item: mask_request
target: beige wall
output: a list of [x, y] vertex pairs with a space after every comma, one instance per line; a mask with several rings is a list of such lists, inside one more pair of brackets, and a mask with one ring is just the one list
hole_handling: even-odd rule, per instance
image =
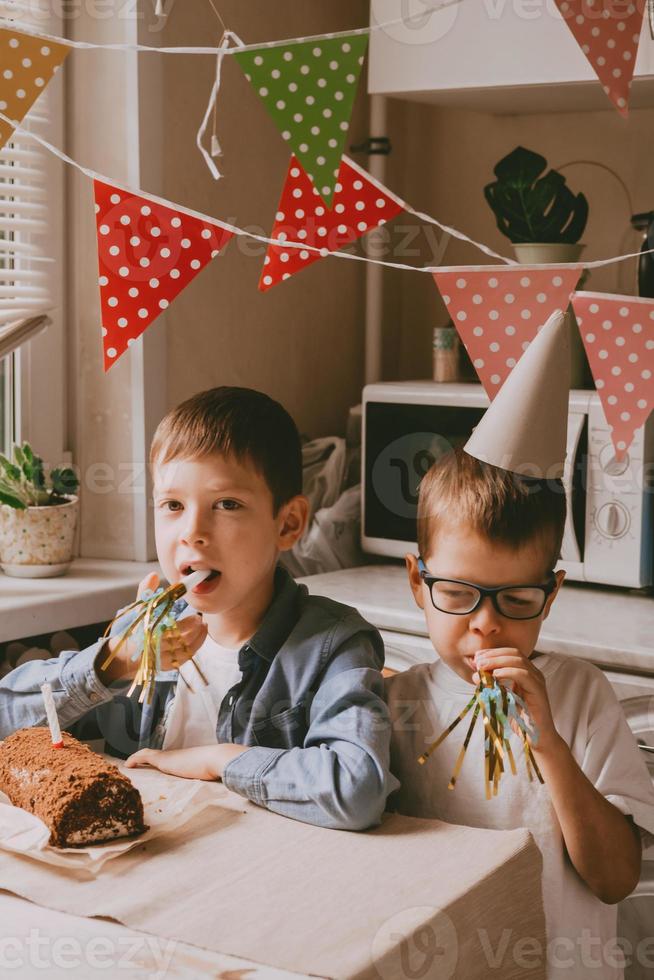
[[[596, 161], [614, 170], [628, 187], [634, 212], [654, 209], [650, 151], [654, 121], [654, 109], [635, 110], [627, 122], [613, 111], [500, 116], [457, 109], [447, 109], [393, 100], [390, 105], [389, 126], [395, 149], [389, 164], [387, 184], [416, 207], [461, 230], [506, 255], [512, 255], [510, 243], [497, 230], [494, 217], [483, 197], [483, 186], [493, 179], [493, 165], [519, 143], [544, 155], [556, 169], [576, 160]], [[385, 377], [409, 379], [431, 376], [431, 327], [446, 321], [447, 315], [431, 276], [404, 272], [387, 272], [385, 278], [386, 309], [385, 326]], [[636, 238], [629, 231], [630, 206], [618, 179], [598, 167], [582, 164], [563, 169], [572, 190], [585, 192], [590, 204], [589, 222], [583, 239], [588, 245], [583, 257], [592, 260], [635, 250]], [[635, 289], [635, 260], [626, 264], [593, 271], [584, 288], [629, 293]], [[440, 261], [446, 264], [480, 264], [491, 260], [467, 244], [451, 241]], [[424, 234], [420, 237], [421, 255], [406, 260], [418, 265], [433, 262]]]
[[[106, 376], [103, 371], [95, 219], [92, 180], [69, 167], [68, 174], [68, 222], [69, 397], [70, 443], [81, 478], [80, 549], [82, 556], [114, 558], [134, 558], [134, 496], [131, 475], [140, 462], [133, 458], [132, 366], [129, 357], [122, 358]], [[134, 117], [133, 87], [129, 72], [129, 56], [122, 52], [73, 51], [67, 63], [67, 151], [73, 159], [101, 173], [127, 183], [139, 149], [130, 144], [130, 115]], [[100, 21], [85, 15], [70, 21], [69, 36], [88, 40], [126, 42], [125, 23]]]
[[[323, 260], [263, 295], [256, 290], [266, 247], [234, 238], [226, 249], [171, 306], [167, 318], [167, 399], [171, 406], [199, 390], [221, 383], [256, 387], [281, 400], [295, 418], [301, 430], [312, 436], [343, 432], [348, 407], [358, 402], [362, 385], [365, 275], [363, 265], [334, 259]], [[270, 232], [288, 166], [289, 152], [275, 125], [233, 59], [226, 58], [218, 107], [218, 134], [225, 156], [218, 162], [224, 178], [215, 183], [194, 143], [215, 71], [213, 59], [170, 57], [163, 60], [163, 105], [168, 124], [163, 159], [163, 195], [179, 203], [245, 227], [255, 226], [266, 235]], [[314, 0], [310, 3], [224, 0], [218, 5], [225, 24], [247, 42], [298, 36], [365, 25], [368, 15], [366, 0]], [[218, 43], [222, 31], [208, 3], [177, 1], [157, 45]], [[367, 98], [363, 79], [350, 134], [352, 142], [367, 137]]]

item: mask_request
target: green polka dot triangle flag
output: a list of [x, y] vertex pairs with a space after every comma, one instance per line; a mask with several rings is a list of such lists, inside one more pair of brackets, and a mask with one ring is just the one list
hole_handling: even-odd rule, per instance
[[234, 54], [250, 83], [262, 99], [292, 150], [303, 166], [327, 206], [331, 204], [349, 126], [355, 96], [368, 39], [367, 34], [308, 41], [303, 41]]
[[234, 233], [218, 222], [212, 223], [194, 214], [151, 198], [143, 197], [96, 179], [94, 185], [105, 372], [109, 369], [125, 351], [168, 306], [191, 281], [226, 245]]

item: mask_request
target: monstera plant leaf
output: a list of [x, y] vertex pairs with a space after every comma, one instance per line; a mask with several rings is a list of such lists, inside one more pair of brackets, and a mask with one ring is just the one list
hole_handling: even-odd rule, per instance
[[522, 147], [518, 147], [499, 162], [494, 169], [497, 180], [484, 188], [484, 197], [496, 216], [498, 229], [514, 243], [577, 243], [586, 227], [588, 215], [588, 202], [583, 194], [573, 194], [567, 186], [565, 178], [555, 170], [546, 171], [548, 163], [543, 156]]

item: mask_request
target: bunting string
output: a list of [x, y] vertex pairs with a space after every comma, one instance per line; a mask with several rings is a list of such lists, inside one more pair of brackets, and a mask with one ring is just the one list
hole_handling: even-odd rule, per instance
[[[196, 137], [196, 143], [212, 176], [217, 180], [222, 176], [214, 162], [214, 157], [221, 155], [221, 151], [215, 131], [217, 100], [221, 85], [222, 64], [224, 56], [228, 51], [231, 40], [238, 46], [242, 46], [242, 42], [238, 36], [230, 31], [225, 31], [221, 40], [219, 52], [217, 56], [216, 73], [209, 100], [205, 113]], [[209, 152], [204, 145], [204, 137], [210, 120], [213, 115], [214, 129], [212, 135], [212, 144]]]
[[[233, 235], [268, 245], [258, 288], [266, 290], [321, 258], [332, 256], [383, 267], [431, 273], [490, 399], [531, 342], [548, 307], [565, 309], [572, 300], [595, 381], [619, 459], [627, 452], [636, 432], [654, 406], [649, 384], [654, 372], [653, 301], [639, 298], [575, 292], [581, 273], [654, 253], [654, 248], [593, 261], [529, 266], [508, 257], [403, 201], [344, 154], [354, 100], [369, 36], [375, 31], [410, 22], [418, 14], [351, 30], [247, 45], [233, 32], [227, 30], [211, 0], [223, 31], [218, 47], [154, 47], [137, 44], [68, 41], [0, 17], [6, 82], [0, 103], [0, 146], [16, 135], [29, 138], [94, 182], [105, 371], [110, 367], [210, 261], [219, 256]], [[215, 81], [195, 141], [213, 178], [222, 177], [214, 160], [222, 154], [216, 130], [217, 108], [224, 57], [232, 54], [293, 152], [271, 236], [242, 228], [144, 192], [127, 188], [77, 162], [45, 139], [19, 125], [72, 48], [216, 56]], [[591, 28], [588, 9], [595, 0], [555, 0], [616, 108], [626, 116], [643, 12], [631, 3], [627, 21]], [[417, 266], [344, 251], [345, 247], [389, 222], [404, 212], [502, 263], [498, 266]], [[441, 0], [419, 17], [456, 5], [463, 0]], [[503, 769], [501, 743], [494, 747], [487, 742]], [[210, 150], [205, 146], [210, 120], [212, 124]], [[492, 780], [495, 784], [500, 771], [492, 765]], [[485, 727], [490, 717], [480, 704]]]
[[[126, 188], [83, 166], [41, 137], [16, 127], [19, 136], [27, 136], [94, 181], [105, 372], [211, 260], [220, 254], [233, 235], [249, 237], [268, 246], [259, 289], [267, 289], [317, 259], [330, 256], [432, 274], [490, 399], [535, 336], [538, 324], [552, 306], [563, 309], [572, 300], [618, 459], [627, 452], [635, 434], [654, 406], [650, 383], [654, 370], [654, 339], [650, 335], [654, 314], [654, 301], [632, 297], [574, 293], [582, 268], [612, 264], [644, 253], [636, 253], [588, 263], [533, 266], [518, 264], [495, 266], [417, 267], [334, 250], [353, 241], [404, 212], [422, 216], [346, 156], [342, 160], [333, 208], [328, 212], [300, 164], [293, 157], [271, 237], [253, 232], [151, 195]], [[289, 240], [283, 223], [298, 217], [303, 221], [286, 226], [298, 241]], [[315, 226], [303, 224], [306, 217], [315, 218]], [[488, 254], [486, 247], [462, 236]], [[423, 215], [441, 228], [442, 223]], [[12, 122], [0, 112], [2, 122]]]
[[[344, 251], [331, 251], [323, 247], [313, 246], [306, 242], [287, 239], [283, 241], [285, 248], [304, 250], [318, 253], [322, 256], [366, 263], [392, 269], [431, 274], [455, 269], [478, 268], [474, 267], [419, 266], [373, 258]], [[166, 207], [171, 207], [171, 202], [148, 192], [132, 188], [82, 165], [42, 137], [19, 126], [15, 130], [17, 137], [26, 137], [33, 140], [62, 161], [91, 179], [109, 183], [132, 194], [144, 197]], [[421, 220], [436, 226], [444, 232], [475, 247], [487, 255], [498, 259], [508, 265], [520, 265], [513, 260], [496, 252], [462, 232], [404, 203], [404, 210]], [[175, 208], [180, 212], [204, 221], [219, 225], [236, 236], [249, 238], [267, 245], [279, 246], [279, 240], [229, 223], [210, 215], [176, 204]], [[588, 270], [612, 265], [636, 258], [642, 255], [654, 253], [654, 248], [598, 260], [573, 263], [570, 267]], [[539, 264], [538, 269], [560, 269], [560, 264]], [[387, 193], [387, 189], [367, 173], [367, 179]], [[11, 124], [11, 120], [0, 111], [0, 121]]]
[[[384, 22], [347, 30], [273, 41], [243, 44], [236, 48], [227, 49], [222, 53], [229, 54], [252, 52], [303, 42], [310, 42], [368, 35], [391, 27], [410, 24], [413, 20], [437, 13], [442, 10], [462, 3], [465, 0], [442, 0], [437, 3], [416, 13]], [[78, 49], [120, 50], [131, 52], [145, 52], [165, 54], [218, 55], [221, 51], [221, 46], [192, 46], [158, 47], [136, 44], [101, 42], [91, 42], [69, 39], [35, 30], [34, 25], [23, 25], [17, 20], [0, 18], [0, 27], [23, 32], [39, 38]]]

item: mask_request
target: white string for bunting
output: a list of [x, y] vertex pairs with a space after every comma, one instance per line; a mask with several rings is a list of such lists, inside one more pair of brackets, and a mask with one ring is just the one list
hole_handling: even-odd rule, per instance
[[[405, 205], [405, 210], [425, 222], [436, 226], [441, 230], [451, 236], [474, 246], [490, 257], [499, 259], [507, 265], [519, 265], [520, 263], [515, 260], [502, 255], [496, 252], [487, 246], [474, 240], [451, 226], [443, 224], [428, 214], [415, 210], [410, 205]], [[433, 271], [433, 267], [425, 270], [426, 271]]]
[[[104, 175], [85, 167], [37, 134], [15, 126], [15, 133], [21, 137], [25, 136], [35, 141], [61, 160], [91, 179], [101, 181], [133, 195], [145, 198], [167, 208], [173, 208], [179, 212], [228, 230], [235, 236], [249, 238], [262, 243], [279, 247], [281, 241], [239, 227], [206, 214], [177, 204], [140, 189], [135, 189]], [[366, 257], [343, 251], [330, 251], [323, 247], [312, 246], [306, 242], [297, 242], [285, 239], [283, 243], [284, 247], [317, 252], [322, 256], [357, 261], [400, 270], [432, 274], [442, 270], [444, 266], [416, 266]], [[417, 211], [401, 201], [406, 211], [437, 226], [448, 233], [476, 247], [487, 254], [514, 265], [520, 264], [496, 253], [481, 243], [423, 213]], [[653, 248], [606, 259], [573, 264], [585, 269], [604, 267], [654, 252]], [[368, 180], [382, 189], [382, 185], [355, 164]], [[13, 122], [0, 111], [0, 120], [13, 126]], [[542, 269], [549, 268], [549, 263], [537, 266]], [[399, 201], [400, 198], [383, 188]], [[554, 264], [551, 268], [559, 268], [561, 264]]]
[[[169, 209], [173, 208], [178, 212], [225, 229], [236, 236], [250, 238], [263, 244], [280, 246], [279, 240], [244, 229], [201, 212], [194, 210], [140, 189], [134, 189], [112, 178], [85, 167], [40, 136], [23, 130], [17, 127], [15, 131], [19, 136], [27, 136], [38, 143], [61, 160], [91, 179], [101, 181], [127, 193], [144, 198]], [[411, 266], [406, 264], [383, 261], [345, 252], [330, 252], [323, 247], [313, 246], [307, 243], [284, 240], [284, 248], [292, 248], [319, 253], [321, 256], [330, 255], [338, 258], [363, 262], [369, 262], [386, 267], [415, 271], [430, 272], [430, 269]], [[0, 111], [0, 120], [8, 122], [8, 118]]]
[[[235, 33], [226, 30], [223, 34], [219, 52], [217, 56], [216, 73], [209, 100], [205, 113], [196, 137], [196, 143], [203, 156], [209, 170], [216, 181], [222, 176], [214, 162], [214, 158], [223, 154], [215, 130], [217, 98], [220, 90], [221, 82], [222, 65], [224, 56], [228, 52], [230, 41], [234, 41], [237, 46], [242, 46], [243, 42]], [[212, 133], [210, 151], [207, 151], [204, 145], [204, 137], [211, 116], [213, 116], [213, 122], [214, 128]]]
[[213, 11], [221, 26], [223, 33], [223, 35], [227, 33], [227, 28], [220, 13], [213, 0], [208, 0], [209, 4]]
[[[25, 33], [40, 38], [78, 49], [122, 50], [132, 52], [150, 52], [164, 54], [219, 55], [220, 47], [199, 46], [193, 47], [155, 47], [137, 44], [90, 42], [69, 39], [35, 30], [33, 25], [23, 25], [18, 21], [0, 18], [0, 27]], [[280, 40], [248, 44], [238, 48], [239, 52], [255, 51], [298, 43], [343, 38], [368, 34], [394, 26], [410, 24], [413, 20], [437, 13], [442, 10], [459, 4], [465, 0], [442, 0], [432, 6], [417, 13], [360, 28]], [[237, 48], [226, 49], [225, 54], [234, 54]]]

